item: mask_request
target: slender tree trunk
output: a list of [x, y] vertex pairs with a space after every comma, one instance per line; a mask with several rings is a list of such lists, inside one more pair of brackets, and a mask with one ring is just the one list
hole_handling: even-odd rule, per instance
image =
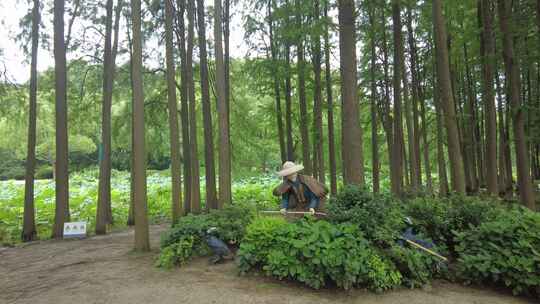
[[[303, 164], [305, 168], [304, 171], [306, 175], [311, 175], [313, 174], [309, 141], [308, 124], [309, 119], [308, 118], [305, 87], [305, 73], [304, 50], [304, 43], [303, 45], [304, 38], [302, 33], [297, 36], [297, 62], [298, 84], [298, 91], [300, 110], [300, 128], [302, 147]], [[301, 7], [301, 0], [295, 0], [296, 10], [296, 25], [299, 30], [303, 25], [302, 17], [303, 18]]]
[[422, 96], [420, 104], [421, 109], [422, 129], [423, 152], [424, 164], [426, 174], [426, 178], [427, 188], [428, 193], [433, 193], [433, 183], [431, 173], [431, 166], [429, 154], [430, 150], [428, 138], [427, 120], [426, 113], [425, 104], [425, 100]]
[[466, 161], [466, 165], [469, 170], [464, 170], [469, 173], [470, 189], [468, 190], [475, 194], [478, 190], [478, 186], [477, 163], [477, 159], [475, 154], [477, 145], [480, 145], [476, 141], [476, 117], [475, 113], [476, 103], [475, 101], [476, 97], [473, 92], [472, 87], [472, 82], [470, 70], [468, 62], [468, 50], [465, 42], [463, 47], [464, 53], [464, 57], [466, 72], [466, 77], [464, 86], [467, 92], [467, 100], [465, 103], [465, 115], [464, 120], [465, 128], [464, 132], [465, 146], [464, 157]]
[[503, 33], [503, 56], [508, 79], [509, 94], [511, 103], [515, 146], [518, 177], [518, 185], [520, 197], [523, 204], [532, 210], [535, 210], [535, 199], [529, 167], [529, 162], [524, 127], [524, 114], [521, 106], [520, 97], [520, 78], [518, 60], [514, 55], [513, 34], [509, 26], [510, 19], [512, 14], [511, 1], [503, 0], [498, 0], [499, 19], [501, 32]]
[[454, 99], [450, 79], [450, 75], [448, 55], [446, 26], [442, 12], [442, 7], [441, 0], [433, 0], [432, 6], [433, 10], [433, 19], [435, 38], [438, 84], [440, 88], [441, 97], [440, 95], [441, 104], [444, 114], [447, 132], [452, 180], [452, 190], [459, 193], [465, 193], [465, 178], [463, 164], [463, 160], [460, 148], [458, 128], [456, 117]]
[[180, 152], [179, 133], [178, 110], [176, 92], [176, 84], [175, 77], [176, 73], [174, 60], [173, 41], [173, 6], [171, 0], [165, 0], [165, 37], [166, 47], [167, 89], [169, 118], [171, 159], [172, 195], [171, 203], [172, 205], [172, 220], [173, 224], [179, 219], [182, 213], [181, 200], [182, 202], [181, 182], [181, 167]]
[[99, 155], [100, 164], [98, 189], [99, 189], [97, 206], [96, 211], [96, 219], [95, 234], [106, 234], [106, 224], [110, 222], [107, 218], [107, 206], [111, 204], [110, 200], [111, 184], [111, 121], [112, 99], [113, 71], [112, 54], [112, 30], [113, 8], [113, 0], [107, 0], [106, 5], [106, 28], [104, 54], [103, 67], [103, 80], [102, 123], [102, 154]]
[[393, 78], [394, 106], [393, 146], [391, 165], [391, 183], [392, 193], [393, 193], [399, 196], [402, 192], [403, 174], [402, 151], [404, 142], [403, 137], [402, 115], [401, 110], [401, 87], [402, 81], [401, 77], [403, 69], [403, 61], [402, 53], [403, 53], [400, 10], [400, 0], [392, 0], [393, 37], [394, 43], [394, 74]]
[[188, 69], [187, 60], [185, 34], [185, 25], [184, 18], [186, 6], [186, 0], [177, 0], [178, 13], [177, 18], [177, 41], [180, 52], [181, 64], [181, 86], [180, 90], [181, 98], [181, 107], [180, 111], [182, 128], [182, 147], [183, 157], [184, 189], [184, 206], [183, 211], [185, 215], [191, 212], [192, 187], [191, 168], [191, 153], [189, 122], [188, 89], [189, 84], [187, 73]]
[[197, 12], [198, 24], [198, 30], [200, 61], [201, 94], [202, 98], [204, 131], [205, 153], [205, 166], [206, 188], [206, 208], [216, 209], [218, 208], [214, 160], [213, 126], [212, 121], [212, 113], [209, 90], [208, 69], [206, 43], [204, 0], [197, 0], [198, 14]]
[[21, 237], [22, 241], [26, 242], [33, 241], [37, 236], [35, 224], [34, 189], [34, 180], [36, 157], [35, 153], [36, 147], [37, 102], [37, 61], [39, 37], [40, 11], [40, 7], [39, 0], [33, 0], [32, 21], [32, 44], [31, 65], [30, 78], [29, 97], [30, 95], [27, 151], [25, 181], [25, 195], [24, 208], [23, 229]]
[[197, 121], [196, 104], [193, 62], [194, 32], [194, 29], [195, 0], [188, 0], [187, 8], [188, 24], [188, 33], [187, 46], [186, 63], [187, 73], [186, 71], [189, 103], [188, 109], [189, 113], [190, 151], [191, 179], [191, 190], [190, 211], [196, 214], [201, 213], [200, 192], [199, 162], [198, 155], [197, 132]]
[[408, 164], [403, 167], [404, 171], [404, 174], [408, 176], [410, 182], [406, 184], [411, 187], [412, 193], [417, 193], [419, 190], [418, 177], [418, 173], [416, 165], [418, 157], [415, 153], [414, 146], [415, 137], [418, 136], [414, 132], [413, 126], [413, 122], [411, 105], [413, 101], [409, 93], [409, 84], [407, 76], [406, 69], [404, 62], [405, 56], [403, 52], [402, 54], [403, 70], [403, 74], [402, 78], [403, 82], [403, 91], [404, 109], [405, 123], [407, 130], [407, 145], [408, 149], [409, 161], [404, 160], [404, 164]]
[[129, 54], [130, 58], [129, 65], [130, 70], [131, 106], [131, 122], [130, 129], [131, 140], [130, 144], [131, 148], [130, 155], [130, 202], [128, 211], [128, 215], [127, 226], [133, 226], [135, 222], [134, 205], [135, 182], [134, 175], [134, 154], [133, 156], [134, 148], [134, 106], [135, 102], [134, 98], [133, 69], [133, 46], [130, 31], [131, 26], [130, 17], [126, 14], [125, 16], [127, 29], [126, 30], [128, 41]]
[[378, 147], [377, 116], [377, 91], [375, 74], [376, 72], [376, 66], [375, 25], [373, 7], [370, 7], [369, 13], [371, 53], [370, 64], [371, 92], [370, 91], [371, 107], [371, 134], [372, 156], [372, 189], [374, 193], [378, 193], [380, 189], [380, 182], [379, 178], [380, 174], [379, 151]]
[[[315, 79], [314, 98], [315, 133], [314, 142], [314, 152], [316, 152], [317, 158], [316, 158], [318, 173], [318, 178], [321, 183], [325, 184], [324, 152], [323, 147], [324, 138], [323, 131], [322, 104], [322, 93], [321, 70], [321, 51], [320, 34], [316, 33], [312, 38], [312, 42], [314, 45], [313, 59], [314, 63], [314, 75]], [[314, 0], [314, 21], [317, 25], [319, 23], [320, 9], [320, 5], [319, 0]]]
[[271, 0], [269, 0], [268, 5], [268, 21], [269, 29], [272, 66], [272, 71], [274, 83], [274, 90], [276, 106], [276, 118], [278, 130], [278, 135], [280, 150], [281, 162], [284, 163], [287, 159], [287, 154], [284, 134], [282, 114], [281, 105], [280, 86], [279, 75], [279, 64], [277, 56], [278, 50], [278, 42], [275, 41], [274, 36], [273, 24], [274, 22], [272, 12], [276, 4]]
[[133, 65], [134, 109], [134, 149], [133, 153], [134, 161], [134, 177], [135, 183], [134, 200], [135, 222], [135, 251], [150, 251], [147, 211], [146, 174], [145, 153], [144, 104], [142, 69], [142, 50], [141, 27], [141, 5], [140, 0], [131, 0], [132, 16], [133, 48]]
[[[230, 59], [229, 52], [230, 38], [229, 40], [230, 34], [230, 29], [229, 25], [230, 21], [230, 0], [224, 0], [223, 14], [223, 29], [224, 51], [224, 59], [225, 81], [225, 97], [226, 103], [227, 113], [230, 113]], [[230, 129], [230, 114], [228, 114], [228, 125]]]
[[331, 194], [333, 195], [337, 194], [337, 184], [336, 161], [335, 149], [334, 128], [333, 100], [332, 87], [332, 80], [330, 60], [330, 52], [331, 46], [329, 41], [328, 10], [328, 2], [325, 0], [324, 5], [325, 29], [324, 33], [325, 47], [325, 73], [328, 114], [327, 112], [328, 126], [328, 139], [330, 179]]
[[55, 68], [55, 97], [56, 101], [55, 105], [56, 125], [56, 158], [55, 169], [56, 175], [55, 182], [56, 198], [55, 221], [52, 238], [62, 238], [64, 222], [69, 221], [69, 188], [68, 159], [68, 139], [67, 108], [67, 90], [66, 55], [66, 48], [64, 38], [64, 24], [65, 0], [54, 0], [54, 46]]
[[440, 90], [438, 84], [437, 87], [434, 91], [434, 97], [436, 110], [437, 120], [437, 152], [438, 164], [439, 186], [439, 195], [444, 196], [448, 195], [449, 190], [447, 174], [446, 163], [444, 155], [443, 135], [443, 130], [442, 115], [440, 107], [440, 100], [439, 98], [440, 94]]
[[[395, 178], [394, 174], [396, 169], [392, 167], [393, 157], [393, 120], [391, 116], [390, 109], [390, 88], [389, 65], [389, 59], [386, 30], [386, 27], [384, 27], [382, 33], [383, 64], [384, 74], [384, 103], [382, 107], [383, 111], [383, 115], [381, 115], [386, 135], [387, 143], [388, 158], [390, 165], [390, 172], [391, 182]], [[385, 11], [383, 8], [381, 11], [381, 24], [385, 25], [386, 23]]]
[[215, 17], [214, 26], [215, 51], [216, 61], [216, 89], [218, 104], [218, 116], [220, 131], [219, 168], [219, 208], [231, 203], [231, 165], [230, 146], [229, 123], [229, 111], [226, 101], [226, 79], [223, 59], [222, 36], [221, 0], [214, 0]]
[[291, 78], [290, 55], [290, 46], [289, 42], [286, 42], [285, 51], [286, 68], [285, 85], [285, 113], [287, 145], [287, 160], [291, 161], [295, 161], [294, 148], [292, 133], [292, 112], [291, 89]]
[[486, 149], [487, 175], [487, 192], [495, 197], [498, 193], [498, 188], [497, 151], [497, 131], [496, 114], [494, 86], [493, 81], [494, 59], [495, 55], [493, 37], [493, 17], [491, 7], [491, 0], [481, 0], [481, 7], [480, 5], [482, 20], [482, 34], [484, 54], [483, 55], [483, 102], [486, 110], [485, 121], [485, 129], [487, 145]]
[[342, 145], [343, 181], [345, 185], [349, 184], [360, 185], [364, 185], [364, 171], [362, 145], [362, 134], [359, 122], [357, 91], [355, 40], [355, 32], [354, 1], [350, 0], [338, 0], [339, 18], [340, 67], [341, 77], [342, 118]]
[[[408, 40], [410, 52], [411, 62], [412, 90], [412, 104], [411, 102], [413, 117], [413, 132], [414, 136], [413, 141], [413, 151], [415, 156], [413, 165], [415, 169], [417, 179], [415, 183], [419, 190], [422, 185], [422, 175], [420, 149], [420, 139], [421, 137], [419, 123], [418, 102], [421, 98], [420, 89], [420, 84], [418, 72], [416, 43], [414, 36], [414, 32], [412, 26], [412, 16], [411, 7], [408, 5], [407, 14], [407, 22]], [[419, 102], [423, 103], [423, 99]]]

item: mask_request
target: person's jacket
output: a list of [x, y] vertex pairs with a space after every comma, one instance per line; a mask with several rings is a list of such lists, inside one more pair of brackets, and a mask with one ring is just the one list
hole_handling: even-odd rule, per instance
[[[273, 195], [278, 196], [282, 196], [288, 193], [288, 209], [306, 210], [307, 206], [310, 202], [306, 200], [302, 201], [302, 194], [297, 194], [293, 186], [292, 182], [285, 178], [283, 182], [273, 190]], [[324, 201], [328, 192], [328, 190], [325, 185], [321, 183], [314, 178], [310, 176], [302, 175], [298, 175], [298, 179], [301, 185], [307, 187], [319, 200], [317, 210], [324, 210]]]

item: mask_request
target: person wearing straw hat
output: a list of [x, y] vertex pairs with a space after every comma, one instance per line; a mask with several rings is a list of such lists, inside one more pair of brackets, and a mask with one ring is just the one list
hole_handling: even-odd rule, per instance
[[284, 163], [281, 171], [276, 173], [283, 178], [283, 183], [281, 184], [273, 190], [273, 195], [282, 197], [281, 209], [281, 213], [285, 214], [287, 210], [302, 211], [308, 211], [312, 214], [322, 209], [325, 197], [328, 193], [326, 186], [310, 176], [298, 174], [305, 167], [290, 161]]

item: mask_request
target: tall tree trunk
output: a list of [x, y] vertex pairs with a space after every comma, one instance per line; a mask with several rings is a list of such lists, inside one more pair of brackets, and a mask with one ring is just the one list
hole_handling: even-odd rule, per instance
[[532, 210], [535, 210], [535, 197], [530, 174], [526, 140], [524, 129], [524, 118], [520, 100], [520, 78], [518, 60], [514, 55], [513, 34], [509, 26], [510, 19], [512, 14], [511, 1], [503, 0], [498, 0], [499, 19], [501, 32], [503, 33], [503, 55], [506, 72], [508, 76], [508, 83], [512, 112], [514, 136], [514, 140], [516, 152], [517, 171], [519, 192], [522, 203]]
[[[414, 136], [413, 141], [413, 151], [415, 156], [413, 165], [415, 169], [417, 181], [415, 182], [418, 188], [422, 186], [422, 175], [420, 149], [420, 130], [419, 123], [418, 102], [421, 98], [420, 89], [420, 84], [418, 72], [417, 55], [416, 44], [414, 36], [414, 32], [412, 26], [412, 10], [409, 4], [407, 11], [407, 22], [408, 40], [410, 52], [411, 63], [412, 89], [412, 102], [411, 102], [413, 117], [413, 132]], [[419, 101], [423, 103], [423, 100]]]
[[67, 88], [66, 55], [66, 48], [64, 38], [64, 24], [65, 0], [54, 0], [54, 46], [55, 68], [55, 98], [56, 134], [56, 151], [55, 168], [56, 176], [55, 181], [56, 185], [55, 189], [56, 198], [55, 219], [53, 233], [53, 238], [62, 238], [64, 222], [69, 221], [69, 188], [68, 159], [68, 135], [67, 112]]
[[[223, 14], [223, 22], [224, 58], [225, 83], [225, 97], [226, 101], [227, 113], [230, 113], [230, 59], [229, 51], [230, 41], [230, 26], [229, 28], [230, 20], [230, 0], [224, 0]], [[228, 120], [228, 125], [230, 129], [230, 114], [229, 114], [227, 118]]]
[[354, 1], [350, 0], [338, 0], [339, 18], [340, 67], [341, 77], [342, 118], [342, 145], [343, 181], [345, 185], [349, 184], [360, 185], [364, 185], [364, 170], [362, 144], [362, 134], [359, 121], [357, 90], [356, 67], [355, 38], [355, 14]]
[[472, 82], [468, 59], [468, 50], [465, 42], [463, 46], [464, 54], [464, 58], [466, 71], [465, 74], [466, 77], [464, 87], [466, 89], [467, 95], [465, 103], [465, 115], [464, 120], [465, 128], [463, 136], [465, 143], [464, 159], [466, 160], [466, 167], [470, 170], [465, 170], [469, 175], [470, 187], [469, 191], [475, 194], [478, 190], [478, 182], [477, 167], [481, 164], [477, 164], [476, 146], [480, 144], [476, 142], [476, 117], [475, 113], [476, 103], [476, 95], [474, 95], [472, 88]]
[[370, 37], [371, 49], [370, 67], [371, 89], [370, 95], [371, 103], [371, 134], [372, 156], [372, 189], [374, 193], [378, 193], [380, 189], [380, 182], [379, 178], [380, 174], [380, 170], [378, 142], [378, 136], [377, 127], [378, 123], [377, 119], [377, 91], [375, 74], [376, 70], [376, 54], [375, 39], [376, 31], [375, 33], [374, 9], [372, 5], [369, 10]]
[[496, 111], [493, 79], [494, 61], [495, 54], [493, 38], [493, 18], [491, 6], [491, 0], [481, 0], [480, 8], [482, 19], [482, 28], [483, 50], [484, 50], [482, 66], [483, 66], [483, 103], [486, 109], [485, 122], [485, 129], [487, 145], [486, 149], [487, 175], [487, 189], [488, 193], [494, 196], [498, 194], [498, 189], [497, 150], [497, 134]]
[[25, 193], [24, 210], [23, 229], [21, 237], [23, 242], [33, 241], [37, 236], [35, 224], [34, 189], [34, 179], [36, 158], [35, 154], [36, 146], [37, 101], [37, 61], [39, 37], [40, 11], [40, 7], [39, 0], [33, 0], [32, 21], [32, 45], [31, 62], [30, 81], [29, 94], [30, 98], [29, 102], [29, 113], [28, 136], [25, 181]]
[[[304, 45], [303, 43], [304, 39], [303, 34], [298, 34], [296, 44], [297, 42], [297, 62], [298, 84], [298, 91], [300, 110], [300, 128], [302, 147], [303, 164], [305, 168], [304, 171], [308, 176], [313, 174], [309, 141], [308, 124], [308, 118], [305, 87], [305, 73], [304, 50]], [[299, 30], [303, 25], [302, 17], [303, 19], [301, 1], [299, 0], [295, 0], [296, 18], [296, 25]]]
[[330, 181], [331, 194], [333, 195], [337, 194], [337, 184], [336, 161], [335, 149], [334, 128], [333, 100], [332, 87], [332, 79], [330, 61], [330, 50], [331, 46], [329, 41], [328, 10], [328, 2], [325, 0], [324, 5], [325, 29], [324, 33], [325, 47], [325, 76], [328, 112], [327, 116], [328, 122], [328, 138]]
[[402, 151], [404, 142], [403, 137], [402, 115], [401, 110], [401, 87], [402, 81], [401, 77], [403, 69], [403, 61], [402, 53], [403, 53], [400, 10], [400, 0], [392, 0], [393, 37], [394, 45], [394, 73], [393, 77], [394, 111], [393, 142], [392, 146], [393, 148], [391, 164], [391, 188], [393, 193], [399, 196], [402, 192], [403, 174]]
[[[510, 144], [508, 138], [508, 127], [507, 115], [505, 118], [505, 110], [503, 104], [503, 95], [498, 72], [495, 79], [496, 83], [498, 106], [499, 132], [499, 144], [500, 154], [499, 158], [500, 178], [501, 189], [498, 191], [507, 197], [511, 197], [513, 195], [512, 182], [512, 170], [510, 156], [510, 150], [509, 148]], [[507, 98], [508, 101], [508, 94], [504, 94]], [[498, 68], [495, 69], [498, 71]], [[507, 101], [506, 104], [508, 106]]]
[[96, 212], [96, 223], [95, 230], [96, 234], [106, 234], [106, 224], [108, 223], [107, 214], [107, 207], [110, 203], [110, 195], [111, 187], [110, 183], [111, 175], [111, 119], [112, 97], [112, 75], [113, 71], [112, 56], [112, 30], [113, 8], [113, 0], [107, 0], [106, 5], [106, 28], [104, 54], [103, 66], [102, 121], [102, 150], [99, 156], [100, 163], [99, 176], [99, 183], [98, 187], [99, 191]]
[[285, 82], [285, 114], [287, 145], [287, 160], [291, 161], [295, 161], [294, 148], [292, 133], [292, 115], [291, 86], [291, 78], [290, 55], [290, 45], [288, 41], [286, 41], [285, 52], [286, 69]]
[[274, 83], [274, 90], [276, 106], [276, 118], [278, 130], [278, 137], [280, 149], [281, 162], [284, 163], [287, 159], [287, 154], [284, 134], [282, 113], [281, 106], [280, 86], [279, 73], [279, 64], [277, 56], [278, 50], [278, 42], [275, 41], [274, 36], [273, 24], [274, 22], [272, 12], [276, 4], [271, 0], [269, 0], [268, 5], [268, 21], [269, 29], [270, 43], [272, 66], [272, 71]]
[[204, 133], [205, 151], [205, 167], [206, 189], [206, 208], [216, 209], [218, 208], [216, 184], [215, 169], [213, 135], [212, 112], [210, 99], [208, 73], [205, 24], [204, 0], [197, 0], [197, 6], [198, 30], [200, 61], [200, 70], [201, 92], [203, 112]]
[[186, 0], [177, 0], [178, 13], [176, 18], [177, 24], [177, 29], [176, 33], [178, 46], [180, 51], [181, 63], [181, 86], [180, 91], [181, 107], [180, 111], [182, 128], [182, 147], [183, 157], [184, 189], [184, 206], [183, 211], [185, 215], [191, 212], [191, 207], [192, 191], [191, 186], [192, 182], [191, 173], [191, 152], [189, 124], [188, 88], [189, 84], [187, 74], [188, 69], [187, 60], [185, 34], [185, 25], [184, 18], [186, 6]]
[[[314, 51], [313, 53], [315, 85], [314, 92], [314, 119], [315, 125], [314, 148], [314, 152], [316, 152], [317, 158], [316, 157], [319, 181], [325, 184], [324, 152], [323, 149], [323, 129], [322, 106], [322, 94], [321, 71], [321, 51], [320, 34], [316, 33], [312, 38], [312, 42], [314, 45]], [[319, 24], [320, 8], [319, 0], [314, 0], [314, 20], [315, 24]]]
[[[422, 96], [420, 104], [421, 109], [422, 129], [423, 154], [424, 164], [426, 175], [426, 184], [428, 193], [433, 193], [433, 182], [431, 174], [431, 166], [429, 154], [430, 150], [428, 138], [427, 120], [426, 113], [425, 100]], [[420, 94], [424, 97], [423, 93]]]
[[437, 124], [437, 154], [438, 164], [439, 186], [439, 196], [445, 196], [448, 194], [449, 190], [447, 174], [446, 163], [444, 155], [443, 135], [443, 129], [442, 116], [439, 95], [440, 97], [440, 89], [438, 83], [437, 86], [434, 90], [434, 103], [436, 108]]
[[128, 211], [128, 215], [127, 226], [133, 226], [135, 222], [134, 205], [135, 182], [133, 169], [134, 167], [134, 158], [133, 154], [134, 148], [134, 106], [135, 102], [134, 100], [133, 67], [133, 47], [132, 40], [130, 32], [131, 24], [130, 17], [126, 13], [125, 17], [126, 21], [126, 31], [128, 40], [129, 60], [130, 75], [131, 101], [131, 118], [130, 133], [131, 137], [130, 148], [131, 148], [130, 155], [130, 202]]
[[175, 77], [176, 73], [174, 60], [173, 41], [173, 6], [171, 0], [165, 0], [165, 32], [166, 52], [167, 86], [170, 138], [171, 171], [172, 183], [172, 196], [171, 200], [172, 220], [173, 225], [179, 219], [182, 213], [181, 208], [182, 195], [181, 188], [181, 167], [180, 152], [179, 133], [178, 110], [176, 95], [176, 84]]
[[145, 156], [144, 103], [142, 69], [142, 50], [141, 27], [141, 4], [140, 0], [131, 0], [132, 16], [133, 50], [133, 64], [134, 108], [134, 149], [133, 153], [134, 161], [134, 177], [135, 183], [134, 200], [135, 222], [135, 251], [150, 251], [147, 211], [146, 172]]
[[189, 115], [190, 149], [191, 181], [191, 190], [190, 211], [196, 214], [201, 213], [200, 190], [200, 185], [199, 162], [198, 155], [197, 132], [197, 121], [196, 104], [193, 61], [194, 33], [194, 29], [195, 0], [188, 0], [187, 8], [188, 24], [188, 33], [187, 46], [186, 63], [187, 73], [186, 71], [189, 104], [188, 109]]
[[[395, 168], [392, 167], [393, 157], [393, 120], [391, 115], [390, 104], [390, 86], [389, 65], [389, 61], [388, 44], [386, 32], [386, 28], [384, 25], [382, 33], [383, 66], [384, 78], [384, 102], [382, 108], [383, 115], [381, 115], [384, 129], [386, 134], [387, 148], [388, 154], [388, 158], [390, 165], [390, 173], [391, 181], [394, 177], [393, 176]], [[381, 9], [381, 24], [386, 25], [385, 9]]]
[[450, 159], [452, 182], [452, 190], [459, 193], [465, 193], [465, 178], [463, 164], [463, 160], [460, 147], [454, 100], [450, 79], [449, 61], [448, 56], [446, 25], [442, 13], [442, 7], [441, 0], [433, 0], [432, 6], [433, 12], [433, 19], [435, 38], [437, 69], [438, 83], [441, 95], [440, 99], [445, 119], [448, 141], [448, 146]]
[[[411, 105], [413, 101], [409, 93], [409, 84], [405, 66], [404, 61], [405, 57], [404, 52], [400, 55], [402, 56], [401, 62], [403, 63], [403, 74], [402, 78], [403, 82], [403, 91], [404, 109], [405, 123], [407, 130], [407, 145], [408, 149], [409, 161], [405, 160], [404, 161], [405, 166], [403, 166], [405, 176], [410, 178], [407, 184], [409, 186], [413, 193], [417, 193], [419, 190], [418, 178], [419, 178], [417, 169], [416, 165], [418, 157], [415, 153], [414, 146], [415, 137], [418, 136], [414, 132], [413, 126], [413, 122]], [[403, 51], [403, 47], [400, 49]]]
[[230, 146], [229, 123], [229, 110], [226, 101], [226, 79], [223, 59], [222, 36], [221, 0], [214, 0], [215, 17], [214, 26], [215, 51], [216, 61], [216, 89], [218, 104], [218, 115], [220, 134], [219, 165], [219, 204], [220, 208], [230, 203], [231, 201], [231, 165]]

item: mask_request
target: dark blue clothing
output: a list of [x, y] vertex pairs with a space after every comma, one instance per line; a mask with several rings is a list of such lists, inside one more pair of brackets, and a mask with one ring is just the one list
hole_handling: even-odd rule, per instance
[[[320, 200], [309, 188], [308, 186], [303, 183], [302, 184], [304, 191], [304, 198], [305, 196], [307, 202], [309, 202], [308, 204], [308, 208], [314, 208], [314, 209], [318, 207]], [[281, 208], [284, 209], [288, 209], [289, 205], [289, 196], [291, 195], [291, 191], [282, 194], [282, 199]], [[296, 189], [297, 193], [301, 183], [298, 178], [296, 181], [289, 181], [289, 183]]]
[[219, 257], [230, 255], [230, 251], [226, 244], [223, 241], [212, 235], [208, 235], [206, 239], [208, 245], [214, 255], [221, 256]]
[[[413, 227], [409, 227], [403, 232], [402, 237], [402, 239], [409, 240], [429, 249], [433, 247], [434, 247], [434, 243], [420, 239], [414, 232], [412, 228]], [[400, 245], [404, 246], [404, 242], [403, 240], [399, 240]]]

